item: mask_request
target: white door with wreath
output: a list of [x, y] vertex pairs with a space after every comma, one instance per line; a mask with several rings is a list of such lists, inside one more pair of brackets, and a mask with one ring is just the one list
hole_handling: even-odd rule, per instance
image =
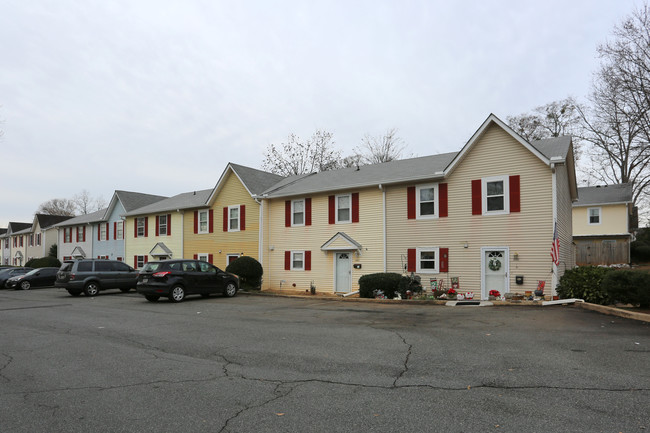
[[495, 290], [502, 294], [509, 292], [509, 247], [481, 247], [482, 259], [481, 299], [487, 299], [490, 291]]

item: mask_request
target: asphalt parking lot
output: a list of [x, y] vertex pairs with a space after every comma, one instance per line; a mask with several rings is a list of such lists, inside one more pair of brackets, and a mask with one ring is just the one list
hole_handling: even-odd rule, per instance
[[28, 291], [0, 291], [0, 432], [396, 432], [419, 431], [462, 432], [641, 432], [650, 430], [650, 325], [570, 307], [452, 307], [421, 305], [352, 303], [318, 299], [297, 299], [240, 295], [234, 298], [189, 298], [179, 305], [164, 301], [151, 304], [135, 293], [105, 292], [94, 298], [72, 297], [59, 288]]

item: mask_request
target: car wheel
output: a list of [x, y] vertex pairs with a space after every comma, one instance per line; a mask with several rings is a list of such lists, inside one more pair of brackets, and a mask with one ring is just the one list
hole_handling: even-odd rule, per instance
[[75, 296], [80, 296], [81, 292], [82, 291], [74, 290], [67, 290], [70, 295]]
[[170, 293], [169, 298], [172, 302], [180, 302], [184, 300], [185, 296], [185, 290], [183, 286], [177, 285], [173, 286]]
[[145, 295], [145, 297], [148, 301], [153, 302], [157, 302], [159, 300], [160, 296], [156, 295]]
[[87, 283], [84, 289], [84, 294], [91, 297], [97, 295], [99, 291], [99, 284], [95, 282], [90, 282], [88, 283]]
[[236, 295], [237, 290], [237, 286], [232, 282], [229, 282], [226, 286], [224, 292], [224, 296], [228, 297], [232, 297]]
[[120, 290], [124, 293], [126, 293], [130, 291], [132, 289], [128, 288], [121, 288]]
[[29, 281], [24, 281], [20, 284], [20, 288], [23, 290], [29, 290], [31, 287], [31, 285]]

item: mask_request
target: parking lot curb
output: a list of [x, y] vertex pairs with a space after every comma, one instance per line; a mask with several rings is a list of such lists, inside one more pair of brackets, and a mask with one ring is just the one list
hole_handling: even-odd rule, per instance
[[596, 304], [586, 303], [587, 302], [575, 304], [577, 307], [589, 310], [598, 312], [602, 314], [610, 315], [650, 323], [650, 314], [635, 312], [630, 311], [614, 307], [605, 306]]

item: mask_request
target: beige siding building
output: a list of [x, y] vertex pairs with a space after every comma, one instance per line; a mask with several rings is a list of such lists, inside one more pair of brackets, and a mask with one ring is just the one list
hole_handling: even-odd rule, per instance
[[[573, 266], [574, 258], [571, 241], [571, 203], [577, 196], [571, 138], [559, 138], [528, 143], [492, 114], [459, 152], [293, 177], [280, 182], [260, 196], [263, 201], [262, 255], [265, 272], [264, 289], [283, 290], [308, 290], [312, 282], [319, 291], [344, 293], [358, 289], [358, 278], [363, 275], [378, 272], [415, 273], [427, 287], [432, 279], [450, 286], [452, 278], [458, 278], [462, 291], [473, 291], [477, 297], [487, 298], [490, 289], [505, 292], [523, 292], [536, 289], [539, 281], [544, 281], [549, 295], [564, 271]], [[559, 249], [555, 262], [550, 259], [556, 221]]]
[[630, 262], [630, 253], [631, 231], [636, 227], [631, 227], [630, 223], [634, 211], [633, 200], [633, 185], [628, 183], [605, 186], [598, 186], [578, 188], [579, 198], [573, 205], [573, 237], [576, 248], [576, 261], [578, 265], [601, 265], [622, 264]]

